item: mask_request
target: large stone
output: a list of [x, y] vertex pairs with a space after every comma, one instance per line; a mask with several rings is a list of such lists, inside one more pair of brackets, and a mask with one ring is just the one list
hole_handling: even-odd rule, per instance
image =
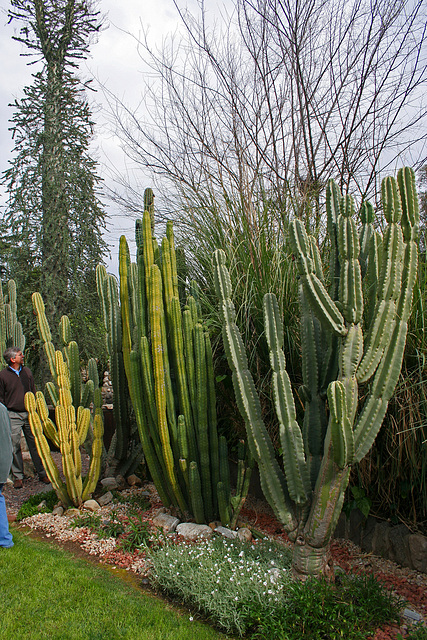
[[100, 504], [96, 501], [92, 499], [88, 500], [83, 503], [83, 508], [85, 509], [93, 512], [99, 510], [100, 508]]
[[142, 480], [135, 474], [131, 474], [133, 475], [128, 476], [127, 481], [128, 485], [131, 486], [142, 486]]
[[58, 505], [59, 506], [55, 506], [52, 512], [52, 515], [62, 516], [64, 513], [64, 509], [62, 506]]
[[387, 522], [378, 522], [375, 527], [374, 534], [372, 540], [372, 552], [376, 555], [386, 558], [390, 558], [390, 549], [389, 532], [391, 525]]
[[104, 506], [112, 502], [113, 498], [113, 494], [109, 490], [108, 492], [102, 495], [98, 498], [98, 502], [100, 506]]
[[212, 529], [207, 525], [203, 525], [192, 523], [181, 523], [176, 527], [176, 532], [187, 540], [205, 539], [209, 539], [212, 537], [213, 533]]
[[177, 517], [172, 516], [165, 513], [160, 513], [152, 517], [152, 521], [154, 525], [162, 529], [164, 533], [168, 534], [176, 530], [177, 527], [180, 521]]
[[408, 539], [410, 532], [408, 528], [403, 524], [391, 527], [389, 531], [390, 553], [388, 557], [393, 561], [404, 567], [413, 568], [409, 548], [409, 543]]
[[410, 534], [408, 537], [408, 542], [412, 565], [415, 570], [425, 573], [427, 573], [427, 537], [420, 534]]
[[252, 539], [252, 533], [250, 529], [246, 527], [241, 527], [237, 532], [237, 537], [240, 541], [245, 542], [250, 542]]
[[215, 530], [215, 532], [223, 537], [230, 539], [235, 539], [237, 536], [237, 532], [233, 531], [228, 528], [222, 526], [218, 526]]
[[119, 485], [115, 477], [106, 477], [101, 480], [101, 485], [105, 488], [112, 490], [118, 489]]

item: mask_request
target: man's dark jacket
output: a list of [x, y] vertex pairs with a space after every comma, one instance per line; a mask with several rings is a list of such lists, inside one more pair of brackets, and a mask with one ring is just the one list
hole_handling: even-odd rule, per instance
[[26, 411], [24, 401], [25, 393], [30, 391], [36, 394], [34, 378], [31, 371], [28, 367], [23, 367], [18, 375], [8, 367], [0, 371], [0, 401], [6, 406], [9, 411], [22, 412]]

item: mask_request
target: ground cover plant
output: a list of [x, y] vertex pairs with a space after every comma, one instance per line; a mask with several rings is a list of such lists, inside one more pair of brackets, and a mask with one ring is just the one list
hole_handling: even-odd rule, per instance
[[157, 589], [203, 613], [216, 625], [227, 632], [261, 640], [298, 640], [305, 638], [316, 640], [331, 640], [342, 638], [349, 640], [363, 640], [375, 632], [379, 625], [398, 620], [402, 602], [397, 601], [374, 577], [341, 575], [335, 585], [315, 578], [304, 582], [295, 581], [291, 573], [291, 551], [266, 539], [252, 544], [222, 539], [215, 539], [196, 544], [166, 545], [151, 552], [152, 582]]
[[169, 605], [139, 591], [129, 576], [123, 581], [106, 569], [76, 558], [66, 551], [44, 541], [37, 540], [14, 529], [13, 533], [15, 546], [0, 553], [0, 573], [2, 577], [2, 592], [8, 596], [0, 600], [1, 638], [25, 640], [31, 635], [32, 640], [102, 640], [160, 640], [169, 639], [192, 640], [196, 637], [200, 640], [218, 640], [226, 637], [213, 629], [194, 620], [187, 612], [172, 609]]
[[[47, 492], [43, 492], [30, 496], [21, 506], [16, 517], [17, 522], [41, 512], [46, 513], [52, 512], [53, 509], [58, 502], [57, 493], [53, 489]], [[43, 502], [47, 503], [39, 508], [39, 505]]]

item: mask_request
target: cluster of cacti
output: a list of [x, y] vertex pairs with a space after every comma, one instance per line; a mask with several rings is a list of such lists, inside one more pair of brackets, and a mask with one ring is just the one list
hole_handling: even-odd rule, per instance
[[3, 297], [3, 289], [0, 285], [0, 358], [4, 367], [3, 354], [6, 348], [14, 346], [18, 347], [21, 351], [25, 351], [25, 336], [23, 335], [22, 324], [17, 320], [16, 285], [15, 280], [9, 280], [7, 284], [7, 294]]
[[[71, 329], [68, 317], [63, 315], [60, 324], [60, 332], [64, 345], [63, 351], [56, 350], [51, 340], [51, 333], [45, 314], [43, 301], [39, 293], [34, 293], [32, 299], [37, 318], [39, 334], [43, 342], [53, 380], [46, 385], [47, 391], [55, 410], [55, 422], [51, 421], [45, 398], [42, 392], [37, 392], [35, 397], [32, 393], [26, 393], [25, 402], [29, 417], [30, 426], [35, 437], [37, 448], [49, 478], [57, 493], [58, 497], [65, 506], [73, 505], [78, 506], [93, 493], [100, 475], [103, 446], [103, 422], [101, 396], [96, 361], [92, 358], [88, 364], [88, 379], [84, 386], [82, 382], [79, 354], [77, 343], [71, 340]], [[92, 440], [90, 467], [84, 483], [81, 474], [82, 466], [80, 448], [85, 442], [89, 434]], [[58, 470], [52, 458], [47, 438], [61, 450], [63, 472], [65, 477], [65, 485], [61, 479]], [[93, 421], [89, 406], [93, 402]]]
[[106, 271], [104, 265], [98, 265], [96, 271], [97, 289], [101, 304], [106, 335], [106, 344], [109, 357], [109, 367], [113, 391], [113, 412], [115, 424], [115, 431], [107, 455], [107, 460], [110, 468], [117, 474], [124, 476], [134, 472], [143, 459], [142, 449], [136, 425], [130, 414], [130, 400], [123, 359], [121, 319], [117, 279]]
[[[153, 236], [153, 211], [151, 190], [146, 190], [144, 219], [136, 224], [137, 262], [131, 263], [126, 239], [123, 235], [120, 240], [119, 266], [120, 272], [120, 301], [122, 325], [122, 350], [130, 395], [147, 465], [163, 503], [168, 506], [173, 505], [183, 513], [191, 513], [198, 522], [208, 522], [221, 516], [222, 522], [234, 526], [249, 484], [250, 466], [246, 453], [242, 450], [239, 466], [238, 494], [231, 499], [226, 438], [218, 438], [217, 427], [215, 385], [210, 338], [201, 323], [197, 300], [191, 295], [183, 309], [180, 304], [174, 240], [172, 225], [168, 222], [166, 235], [160, 248]], [[104, 287], [104, 297], [108, 299], [111, 289]]]
[[[236, 398], [246, 425], [249, 445], [259, 467], [262, 486], [265, 495], [294, 544], [293, 567], [298, 576], [331, 574], [329, 545], [340, 514], [351, 466], [366, 456], [378, 433], [401, 370], [417, 266], [418, 205], [413, 171], [407, 168], [399, 171], [397, 179], [389, 177], [382, 182], [382, 206], [386, 223], [381, 237], [374, 225], [373, 207], [368, 203], [362, 204], [360, 237], [354, 219], [354, 203], [351, 197], [343, 197], [333, 180], [328, 185], [326, 197], [330, 247], [329, 290], [326, 285], [319, 249], [314, 238], [309, 236], [300, 220], [293, 220], [290, 230], [299, 275], [303, 384], [297, 392], [305, 411], [301, 425], [297, 420], [297, 411], [283, 351], [283, 327], [275, 295], [267, 294], [264, 299], [265, 332], [270, 352], [275, 403], [280, 432], [284, 473], [279, 465], [264, 424], [254, 382], [249, 371], [243, 342], [236, 326], [231, 287], [223, 252], [217, 251], [214, 258], [216, 289], [221, 302], [224, 342], [233, 377]], [[364, 387], [359, 407], [359, 385]]]

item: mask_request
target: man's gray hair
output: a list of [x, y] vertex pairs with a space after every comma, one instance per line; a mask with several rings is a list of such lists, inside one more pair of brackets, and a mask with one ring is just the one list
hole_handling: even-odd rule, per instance
[[15, 357], [21, 350], [19, 347], [15, 346], [6, 349], [3, 354], [3, 358], [9, 366], [11, 363], [11, 359]]

